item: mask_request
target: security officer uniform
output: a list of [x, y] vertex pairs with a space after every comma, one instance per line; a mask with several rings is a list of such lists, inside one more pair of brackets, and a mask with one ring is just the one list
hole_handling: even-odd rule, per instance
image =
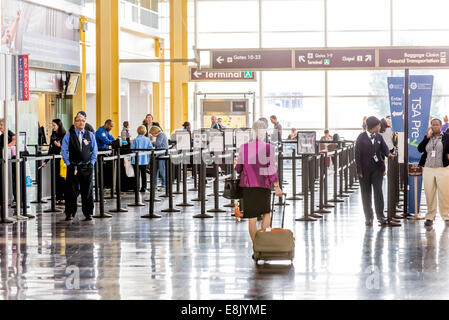
[[61, 154], [67, 167], [66, 189], [65, 196], [66, 200], [65, 205], [66, 220], [70, 220], [76, 215], [77, 207], [77, 200], [80, 193], [82, 198], [82, 211], [87, 220], [91, 220], [93, 213], [94, 206], [93, 195], [93, 167], [96, 161], [98, 150], [94, 134], [86, 129], [80, 131], [75, 128], [73, 128], [65, 135], [61, 149]]

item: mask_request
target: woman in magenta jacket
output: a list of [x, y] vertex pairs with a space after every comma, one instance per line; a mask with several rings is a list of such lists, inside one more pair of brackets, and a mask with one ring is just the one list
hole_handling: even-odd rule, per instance
[[253, 243], [257, 229], [257, 218], [263, 215], [262, 224], [262, 229], [270, 227], [270, 209], [271, 190], [274, 185], [276, 196], [282, 197], [283, 193], [279, 185], [276, 162], [275, 149], [273, 145], [264, 142], [267, 125], [264, 121], [259, 120], [254, 123], [252, 133], [252, 141], [242, 145], [240, 148], [236, 167], [235, 168], [236, 172], [240, 174], [240, 186], [243, 190], [244, 218], [249, 218], [249, 232]]

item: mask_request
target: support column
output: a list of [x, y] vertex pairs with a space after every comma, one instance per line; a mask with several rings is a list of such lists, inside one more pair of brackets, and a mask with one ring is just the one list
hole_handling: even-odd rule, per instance
[[119, 134], [120, 123], [119, 114], [119, 85], [120, 81], [119, 74], [119, 0], [110, 0], [106, 1], [102, 0], [96, 2], [96, 74], [96, 86], [97, 90], [96, 94], [97, 104], [97, 127], [103, 125], [105, 120], [110, 119], [114, 121], [115, 125], [111, 132], [116, 138]]
[[[159, 82], [153, 82], [153, 109], [152, 111], [154, 119], [160, 123], [164, 130], [165, 124], [165, 64], [160, 62], [159, 67]], [[163, 59], [165, 55], [164, 52], [164, 40], [156, 37], [155, 42], [155, 57]]]
[[85, 38], [84, 24], [87, 24], [87, 18], [81, 15], [80, 20], [80, 40], [82, 55], [82, 63], [81, 84], [80, 88], [81, 90], [81, 109], [86, 112], [86, 76], [87, 72], [86, 61], [86, 42]]
[[[172, 63], [170, 66], [170, 133], [172, 132], [181, 126], [183, 122], [188, 120], [188, 68], [187, 63]], [[187, 33], [187, 0], [170, 0], [170, 52], [172, 60], [178, 58], [188, 59], [187, 40], [188, 40]]]

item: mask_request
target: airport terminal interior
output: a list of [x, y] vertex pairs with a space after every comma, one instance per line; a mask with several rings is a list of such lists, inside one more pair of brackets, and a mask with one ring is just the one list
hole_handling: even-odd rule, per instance
[[433, 300], [449, 298], [449, 130], [449, 1], [440, 0], [171, 0], [1, 0], [0, 99], [0, 299], [5, 300], [326, 300]]

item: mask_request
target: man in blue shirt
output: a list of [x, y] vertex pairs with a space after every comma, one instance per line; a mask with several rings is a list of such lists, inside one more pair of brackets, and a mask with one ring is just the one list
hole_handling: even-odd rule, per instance
[[98, 146], [98, 149], [101, 151], [107, 150], [108, 148], [112, 143], [115, 139], [110, 133], [110, 132], [114, 126], [114, 124], [112, 120], [108, 119], [105, 123], [104, 126], [102, 126], [96, 131], [95, 135]]
[[65, 205], [66, 221], [70, 221], [75, 217], [77, 210], [77, 200], [80, 193], [82, 198], [82, 211], [85, 217], [85, 221], [90, 221], [93, 214], [94, 205], [93, 196], [93, 167], [97, 158], [98, 149], [94, 134], [86, 129], [85, 130], [86, 118], [78, 113], [75, 119], [74, 125], [64, 137], [61, 147], [61, 154], [64, 162], [67, 166], [66, 190], [65, 195]]

